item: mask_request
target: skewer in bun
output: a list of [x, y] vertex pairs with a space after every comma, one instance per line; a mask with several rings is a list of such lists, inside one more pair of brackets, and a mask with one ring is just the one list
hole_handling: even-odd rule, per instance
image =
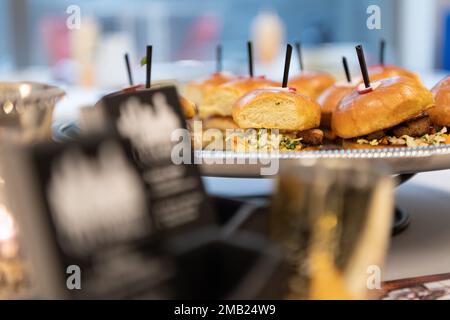
[[218, 45], [216, 48], [216, 71], [208, 77], [203, 79], [193, 80], [187, 83], [184, 88], [184, 93], [188, 99], [198, 105], [202, 105], [205, 94], [210, 90], [215, 87], [232, 80], [234, 77], [230, 74], [223, 71], [222, 46]]
[[348, 139], [367, 135], [375, 132], [393, 127], [405, 121], [413, 118], [421, 114], [431, 107], [433, 102], [431, 93], [423, 86], [410, 78], [402, 77], [395, 77], [393, 78], [383, 79], [374, 84], [375, 88], [372, 92], [362, 94], [356, 89], [350, 94], [343, 98], [332, 117], [332, 127], [334, 132], [342, 138]]
[[331, 75], [325, 72], [311, 71], [305, 71], [304, 69], [300, 43], [297, 42], [296, 45], [297, 50], [299, 59], [300, 70], [300, 74], [290, 79], [290, 86], [294, 87], [300, 92], [310, 97], [311, 99], [316, 100], [319, 95], [324, 91], [335, 83], [335, 78]]
[[228, 117], [232, 115], [232, 108], [236, 101], [246, 93], [255, 89], [273, 86], [278, 86], [278, 83], [267, 79], [263, 76], [254, 77], [253, 54], [251, 41], [247, 43], [249, 77], [239, 77], [236, 79], [215, 87], [208, 91], [204, 98], [203, 103], [199, 105], [199, 115], [201, 119], [206, 119], [212, 116], [223, 116]]
[[241, 129], [253, 129], [257, 130], [266, 129], [276, 129], [280, 134], [279, 145], [274, 147], [280, 148], [281, 151], [299, 151], [309, 146], [316, 146], [321, 145], [323, 137], [323, 132], [316, 130], [320, 123], [320, 106], [308, 97], [300, 93], [294, 88], [287, 88], [290, 59], [292, 48], [289, 44], [287, 47], [286, 58], [282, 87], [271, 87], [256, 89], [249, 92], [238, 100], [233, 107], [232, 117]]
[[396, 77], [384, 79], [371, 83], [365, 67], [365, 60], [361, 45], [356, 47], [365, 84], [360, 84], [358, 89], [343, 98], [332, 116], [331, 126], [333, 131], [340, 137], [344, 139], [354, 139], [350, 141], [344, 141], [344, 147], [348, 147], [355, 143], [368, 147], [381, 145], [386, 146], [394, 145], [401, 146], [413, 146], [443, 143], [441, 133], [433, 134], [430, 120], [425, 113], [432, 105], [433, 101], [431, 92], [426, 89], [422, 84], [415, 80], [405, 77]]
[[240, 128], [249, 129], [277, 129], [287, 131], [302, 131], [314, 128], [318, 126], [320, 122], [320, 108], [317, 104], [307, 97], [301, 94], [297, 93], [295, 88], [287, 88], [292, 50], [292, 45], [287, 45], [282, 87], [273, 87], [253, 90], [237, 101], [233, 108], [233, 118]]
[[348, 67], [346, 58], [343, 56], [343, 63], [345, 74], [346, 72], [347, 81], [338, 81], [332, 86], [327, 89], [318, 97], [317, 101], [321, 107], [321, 122], [320, 126], [324, 129], [330, 129], [331, 125], [331, 118], [332, 114], [335, 110], [339, 104], [342, 99], [348, 94], [352, 92], [357, 85], [357, 83], [352, 81]]

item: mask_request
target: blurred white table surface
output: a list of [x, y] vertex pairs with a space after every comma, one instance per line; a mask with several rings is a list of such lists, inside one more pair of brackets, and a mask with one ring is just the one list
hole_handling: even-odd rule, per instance
[[411, 218], [410, 226], [400, 234], [392, 238], [391, 245], [387, 257], [384, 278], [388, 280], [450, 272], [450, 170], [420, 173], [396, 190], [396, 202], [398, 206], [409, 213]]

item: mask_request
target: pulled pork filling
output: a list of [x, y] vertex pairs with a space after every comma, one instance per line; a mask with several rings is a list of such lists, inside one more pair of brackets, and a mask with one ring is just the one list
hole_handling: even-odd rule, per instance
[[281, 131], [277, 133], [268, 129], [260, 129], [256, 130], [251, 130], [250, 132], [242, 133], [234, 133], [231, 137], [227, 137], [227, 140], [232, 143], [232, 149], [239, 151], [262, 151], [260, 150], [272, 151], [277, 150], [282, 152], [285, 151], [300, 151], [305, 148], [313, 146], [316, 147], [321, 145], [323, 140], [323, 132], [319, 129], [313, 129], [304, 131], [292, 132], [285, 132]]
[[392, 145], [405, 146], [412, 147], [434, 145], [439, 145], [448, 141], [447, 128], [444, 127], [437, 130], [432, 124], [431, 121], [427, 115], [423, 115], [407, 121], [390, 129], [378, 131], [361, 138], [357, 138], [356, 141], [359, 144], [368, 144], [373, 146]]

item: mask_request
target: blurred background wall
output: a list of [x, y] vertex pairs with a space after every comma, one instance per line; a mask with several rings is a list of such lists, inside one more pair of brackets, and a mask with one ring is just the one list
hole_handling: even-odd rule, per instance
[[[214, 57], [214, 49], [218, 42], [223, 44], [225, 61], [230, 61], [229, 68], [245, 62], [245, 41], [251, 38], [264, 38], [265, 34], [277, 33], [280, 44], [289, 41], [301, 40], [305, 47], [311, 49], [308, 60], [315, 64], [324, 66], [337, 63], [343, 53], [351, 54], [354, 43], [364, 43], [370, 63], [376, 63], [379, 38], [386, 38], [388, 46], [387, 62], [400, 64], [418, 71], [434, 69], [450, 69], [450, 0], [236, 0], [52, 0], [0, 0], [0, 70], [20, 70], [38, 66], [49, 69], [60, 78], [69, 78], [73, 70], [79, 70], [73, 65], [80, 59], [93, 60], [95, 78], [108, 82], [116, 77], [111, 66], [122, 62], [122, 55], [127, 50], [136, 62], [145, 52], [145, 45], [153, 43], [155, 63], [164, 63], [179, 60], [192, 60], [211, 61]], [[366, 11], [371, 4], [381, 8], [381, 30], [369, 30], [365, 24], [369, 15]], [[75, 5], [81, 9], [81, 29], [73, 31], [67, 28], [68, 8]], [[328, 48], [327, 55], [313, 48]], [[83, 50], [92, 52], [82, 54]], [[255, 31], [256, 25], [261, 32]]]

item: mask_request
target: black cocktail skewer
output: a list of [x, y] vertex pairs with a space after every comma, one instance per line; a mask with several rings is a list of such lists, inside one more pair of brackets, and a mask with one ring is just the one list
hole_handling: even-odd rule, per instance
[[370, 81], [366, 63], [363, 50], [362, 45], [358, 45], [354, 48], [356, 48], [357, 53], [360, 66], [364, 82], [366, 88], [369, 88], [370, 86]]
[[350, 83], [352, 82], [351, 76], [348, 65], [346, 57], [342, 57], [342, 61], [344, 69], [346, 76], [347, 82]]
[[152, 47], [150, 44], [146, 49], [146, 87], [147, 89], [151, 87], [151, 78], [152, 60]]
[[133, 86], [134, 83], [131, 69], [130, 65], [129, 56], [127, 52], [124, 56], [126, 68], [128, 76], [129, 84], [131, 86]]
[[252, 77], [254, 76], [253, 63], [253, 55], [252, 44], [249, 40], [247, 43], [248, 58], [248, 62], [249, 76]]
[[284, 69], [283, 78], [282, 87], [285, 88], [287, 87], [289, 74], [290, 64], [292, 52], [292, 47], [289, 43], [287, 46], [286, 53]]

